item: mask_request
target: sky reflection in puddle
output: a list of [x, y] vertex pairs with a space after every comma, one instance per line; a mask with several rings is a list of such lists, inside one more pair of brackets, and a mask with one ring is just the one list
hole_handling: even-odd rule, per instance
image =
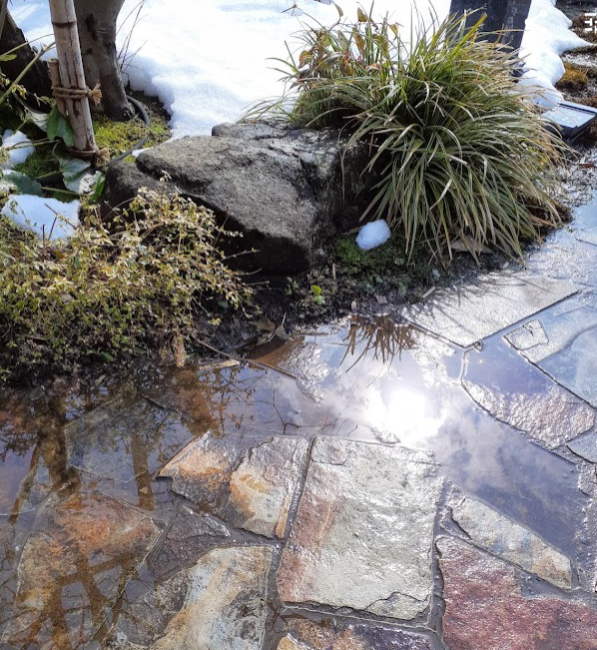
[[[206, 366], [193, 361], [184, 369], [147, 367], [120, 381], [100, 382], [90, 390], [66, 383], [40, 391], [6, 391], [0, 399], [0, 514], [0, 539], [15, 539], [36, 528], [35, 512], [54, 495], [69, 499], [78, 493], [86, 504], [91, 495], [102, 495], [101, 507], [116, 512], [112, 498], [150, 515], [159, 526], [167, 526], [183, 500], [167, 490], [168, 482], [154, 479], [157, 470], [191, 441], [209, 431], [233, 447], [241, 439], [285, 435], [310, 437], [330, 435], [432, 450], [444, 475], [460, 491], [480, 498], [573, 557], [579, 557], [579, 542], [569, 531], [578, 530], [589, 500], [578, 489], [578, 470], [573, 464], [541, 447], [520, 432], [500, 422], [476, 405], [460, 382], [464, 353], [411, 326], [397, 325], [387, 320], [353, 320], [298, 335], [278, 347], [261, 349], [250, 364], [225, 363]], [[498, 346], [488, 345], [484, 353], [488, 377], [501, 375], [503, 363], [512, 363]], [[0, 591], [0, 611], [8, 611], [14, 595], [14, 588]], [[12, 541], [4, 552], [0, 543], [0, 566], [6, 565]], [[526, 389], [513, 374], [511, 390]], [[540, 373], [529, 364], [528, 373]]]

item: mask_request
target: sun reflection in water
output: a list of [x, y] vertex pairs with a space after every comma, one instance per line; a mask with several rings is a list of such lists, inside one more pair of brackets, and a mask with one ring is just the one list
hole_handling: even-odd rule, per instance
[[412, 447], [420, 447], [425, 446], [425, 441], [436, 435], [443, 422], [443, 417], [437, 414], [436, 406], [427, 394], [399, 385], [399, 381], [391, 381], [389, 386], [374, 384], [367, 389], [365, 418], [368, 424], [378, 432], [380, 441], [387, 443], [399, 443]]

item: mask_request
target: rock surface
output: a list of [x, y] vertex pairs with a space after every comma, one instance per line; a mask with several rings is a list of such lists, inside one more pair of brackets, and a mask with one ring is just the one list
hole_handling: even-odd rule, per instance
[[518, 350], [527, 350], [538, 345], [542, 345], [548, 342], [548, 338], [542, 325], [539, 320], [534, 320], [524, 324], [519, 328], [511, 332], [505, 336], [506, 340]]
[[287, 603], [313, 602], [334, 607], [347, 607], [397, 619], [414, 619], [428, 608], [433, 585], [431, 554], [434, 519], [442, 483], [428, 453], [330, 438], [318, 438], [313, 446], [310, 465], [298, 512], [277, 576], [279, 595]]
[[229, 252], [256, 251], [238, 259], [244, 268], [276, 274], [293, 273], [309, 269], [318, 252], [318, 246], [338, 228], [353, 224], [360, 213], [355, 204], [356, 196], [362, 184], [360, 174], [364, 166], [363, 150], [356, 148], [348, 150], [344, 159], [344, 183], [342, 176], [341, 146], [336, 133], [301, 129], [279, 122], [259, 122], [234, 125], [225, 124], [214, 128], [214, 137], [203, 136], [171, 141], [144, 152], [137, 159], [137, 171], [132, 172], [123, 164], [113, 166], [107, 177], [109, 191], [107, 199], [112, 206], [131, 198], [146, 176], [153, 184], [166, 173], [170, 177], [165, 186], [171, 190], [176, 187], [185, 195], [213, 210], [225, 222], [228, 229], [240, 232], [245, 236], [228, 242]]
[[436, 544], [440, 553], [440, 566], [444, 583], [443, 595], [446, 605], [443, 620], [443, 635], [446, 646], [453, 650], [546, 650], [566, 648], [577, 650], [596, 650], [595, 630], [597, 625], [597, 610], [582, 603], [549, 596], [523, 597], [513, 568], [501, 561], [488, 556], [461, 542], [442, 537]]
[[573, 393], [597, 408], [597, 377], [592, 352], [597, 345], [597, 309], [580, 306], [575, 309], [568, 310], [542, 323], [547, 340], [542, 343], [524, 351], [526, 358], [537, 365]]
[[572, 452], [590, 462], [597, 464], [597, 433], [591, 432], [568, 443], [568, 445]]
[[511, 562], [525, 570], [563, 589], [571, 589], [572, 573], [570, 559], [543, 541], [540, 537], [480, 502], [469, 498], [464, 498], [452, 507], [453, 518], [470, 537], [474, 544], [493, 554]]
[[309, 442], [303, 439], [286, 437], [276, 437], [263, 441], [257, 441], [246, 449], [225, 439], [217, 439], [208, 435], [190, 444], [162, 469], [158, 475], [173, 478], [173, 489], [200, 505], [212, 507], [213, 512], [232, 525], [268, 537], [284, 538], [290, 506], [300, 478]]
[[[481, 351], [472, 350], [468, 352], [464, 375], [462, 382], [466, 390], [474, 400], [496, 418], [522, 431], [542, 445], [550, 449], [554, 449], [591, 429], [595, 422], [595, 412], [591, 407], [574, 395], [554, 382], [544, 373], [528, 362], [516, 351], [507, 346], [502, 340], [488, 342]], [[499, 365], [495, 362], [496, 358], [500, 360]], [[490, 365], [492, 372], [487, 373]]]
[[103, 622], [103, 613], [114, 605], [132, 573], [136, 571], [158, 537], [159, 531], [149, 518], [135, 510], [111, 498], [76, 494], [54, 504], [49, 504], [38, 517], [36, 528], [28, 538], [23, 550], [18, 569], [18, 590], [15, 601], [15, 613], [4, 633], [2, 643], [23, 647], [47, 647], [51, 641], [57, 648], [78, 647], [90, 641]]
[[513, 272], [503, 271], [477, 277], [468, 283], [451, 288], [439, 289], [424, 303], [406, 308], [402, 315], [408, 320], [463, 347], [467, 347], [548, 307], [574, 294], [577, 290], [572, 283], [538, 276], [525, 272]]
[[155, 650], [214, 650], [224, 648], [231, 650], [261, 650], [265, 634], [267, 587], [273, 549], [262, 546], [252, 546], [242, 548], [221, 548], [210, 552], [198, 561], [192, 568], [179, 573], [150, 593], [140, 605], [132, 608], [135, 621], [148, 621], [142, 625], [132, 625], [132, 639], [121, 629], [110, 643], [113, 648], [126, 648], [133, 642], [137, 647]]
[[365, 625], [357, 625], [353, 624], [345, 625], [336, 622], [321, 624], [303, 619], [294, 619], [290, 624], [290, 636], [286, 637], [287, 647], [278, 645], [278, 650], [344, 650], [432, 650], [433, 646], [431, 640], [426, 636], [408, 631], [391, 628], [378, 624], [373, 627]]
[[153, 553], [149, 561], [149, 566], [154, 575], [159, 578], [189, 564], [196, 562], [206, 551], [229, 541], [230, 533], [226, 527], [211, 516], [198, 513], [183, 505], [178, 511], [162, 537], [158, 551]]

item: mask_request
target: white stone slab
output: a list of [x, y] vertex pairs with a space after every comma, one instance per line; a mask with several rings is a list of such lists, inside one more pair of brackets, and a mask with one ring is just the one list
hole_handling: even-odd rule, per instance
[[404, 318], [461, 346], [467, 347], [482, 339], [513, 325], [574, 294], [577, 290], [572, 283], [539, 276], [526, 272], [502, 271], [484, 275], [458, 286], [436, 290], [425, 302], [406, 308], [402, 313]]

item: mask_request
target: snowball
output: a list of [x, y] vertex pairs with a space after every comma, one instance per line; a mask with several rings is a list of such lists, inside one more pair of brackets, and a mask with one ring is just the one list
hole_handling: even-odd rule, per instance
[[8, 160], [1, 165], [1, 169], [9, 169], [17, 165], [25, 162], [29, 156], [35, 153], [35, 148], [31, 145], [31, 141], [26, 135], [19, 131], [15, 133], [11, 130], [6, 129], [2, 137], [2, 149], [8, 150]]
[[361, 250], [369, 250], [382, 245], [390, 238], [391, 232], [385, 220], [379, 220], [366, 224], [360, 231], [355, 241]]
[[18, 225], [30, 229], [39, 236], [54, 240], [68, 238], [73, 232], [79, 222], [78, 218], [80, 206], [80, 201], [65, 203], [52, 199], [29, 195], [17, 195], [10, 198], [2, 210], [0, 214], [11, 219]]

